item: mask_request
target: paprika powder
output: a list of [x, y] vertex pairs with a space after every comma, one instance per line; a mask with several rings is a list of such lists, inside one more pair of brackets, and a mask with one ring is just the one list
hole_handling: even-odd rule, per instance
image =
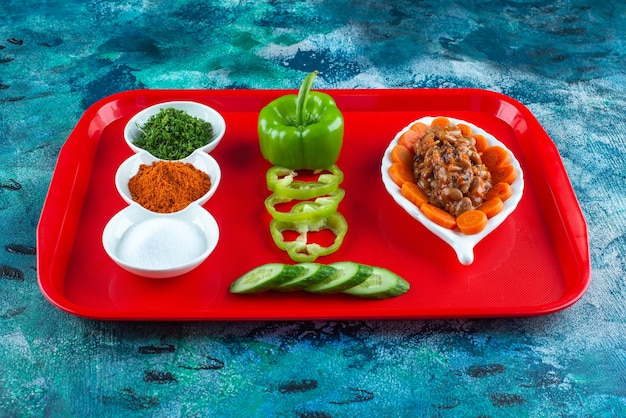
[[156, 161], [151, 165], [141, 164], [138, 173], [130, 179], [128, 185], [132, 199], [145, 208], [151, 211], [161, 213], [170, 213], [182, 210], [191, 203], [199, 199], [208, 192], [211, 186], [211, 181], [208, 174], [198, 169], [191, 164], [179, 161]]

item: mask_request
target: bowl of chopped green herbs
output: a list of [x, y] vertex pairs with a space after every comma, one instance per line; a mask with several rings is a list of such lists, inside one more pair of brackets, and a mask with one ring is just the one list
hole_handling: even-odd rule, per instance
[[124, 133], [125, 140], [133, 151], [138, 152], [144, 150], [156, 157], [163, 160], [181, 160], [189, 156], [196, 150], [211, 152], [219, 143], [224, 135], [226, 127], [225, 121], [221, 114], [209, 106], [194, 101], [174, 101], [157, 104], [147, 108], [134, 115], [125, 126]]

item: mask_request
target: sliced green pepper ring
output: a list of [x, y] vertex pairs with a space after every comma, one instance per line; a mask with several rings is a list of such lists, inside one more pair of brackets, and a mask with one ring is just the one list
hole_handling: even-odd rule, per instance
[[[286, 251], [292, 260], [299, 262], [313, 262], [317, 257], [331, 254], [339, 249], [347, 232], [348, 227], [346, 219], [340, 213], [336, 212], [326, 218], [315, 221], [309, 221], [289, 222], [272, 219], [270, 222], [270, 231], [275, 244], [281, 249]], [[329, 246], [323, 246], [317, 243], [308, 243], [307, 233], [320, 231], [325, 229], [329, 230], [335, 234], [335, 241]], [[286, 231], [292, 231], [296, 232], [300, 235], [293, 241], [285, 241], [283, 234]]]
[[345, 191], [339, 188], [331, 194], [319, 197], [312, 201], [301, 201], [297, 203], [288, 211], [281, 211], [276, 208], [277, 204], [290, 203], [293, 199], [274, 193], [265, 200], [265, 205], [272, 218], [277, 220], [289, 222], [308, 221], [312, 221], [327, 217], [333, 214], [337, 209], [339, 204], [345, 196]]
[[329, 171], [329, 173], [320, 174], [317, 181], [297, 181], [293, 179], [299, 173], [287, 168], [278, 166], [274, 166], [267, 171], [266, 176], [267, 188], [280, 196], [292, 199], [307, 200], [330, 194], [337, 190], [339, 186], [343, 181], [344, 176], [342, 172], [336, 164], [325, 169], [315, 170], [314, 175], [325, 171]]

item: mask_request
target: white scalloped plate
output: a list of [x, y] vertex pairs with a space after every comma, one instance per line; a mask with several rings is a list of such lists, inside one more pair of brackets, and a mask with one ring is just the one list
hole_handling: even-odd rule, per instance
[[450, 230], [442, 227], [429, 220], [414, 204], [401, 195], [399, 187], [393, 182], [388, 173], [391, 162], [390, 154], [392, 149], [398, 142], [398, 138], [416, 122], [421, 122], [430, 125], [434, 117], [424, 117], [412, 122], [399, 132], [390, 143], [383, 156], [381, 168], [382, 179], [386, 189], [392, 197], [406, 212], [453, 248], [460, 263], [466, 266], [474, 262], [474, 247], [489, 234], [505, 221], [508, 216], [514, 211], [521, 199], [524, 187], [523, 173], [519, 163], [513, 154], [502, 142], [498, 141], [495, 137], [479, 127], [469, 122], [459, 119], [447, 117], [454, 124], [465, 124], [471, 127], [473, 133], [482, 134], [487, 140], [488, 145], [498, 145], [506, 149], [511, 157], [511, 162], [518, 174], [517, 179], [512, 183], [513, 195], [504, 202], [504, 210], [489, 220], [487, 226], [482, 232], [472, 235], [465, 235], [456, 229]]

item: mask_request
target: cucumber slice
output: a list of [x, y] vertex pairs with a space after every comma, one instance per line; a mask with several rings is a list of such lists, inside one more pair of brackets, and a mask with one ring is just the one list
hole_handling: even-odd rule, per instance
[[322, 282], [315, 284], [304, 289], [305, 290], [314, 293], [321, 293], [325, 294], [332, 293], [337, 293], [358, 285], [367, 279], [373, 271], [372, 267], [367, 265], [351, 262], [336, 262], [329, 265], [336, 270], [332, 275]]
[[294, 265], [290, 265], [278, 263], [269, 263], [257, 267], [244, 274], [233, 282], [230, 287], [230, 292], [233, 293], [243, 294], [258, 293], [271, 289], [283, 283], [292, 279], [302, 273], [304, 267]]
[[292, 279], [281, 284], [274, 288], [274, 290], [286, 292], [298, 291], [327, 279], [329, 277], [337, 270], [329, 265], [327, 265], [316, 263], [300, 263], [296, 265], [304, 268], [303, 271], [297, 276]]
[[411, 285], [403, 278], [389, 270], [379, 267], [373, 267], [373, 272], [367, 279], [358, 285], [343, 291], [344, 293], [364, 298], [377, 299], [381, 299], [393, 297], [401, 295], [407, 292]]

